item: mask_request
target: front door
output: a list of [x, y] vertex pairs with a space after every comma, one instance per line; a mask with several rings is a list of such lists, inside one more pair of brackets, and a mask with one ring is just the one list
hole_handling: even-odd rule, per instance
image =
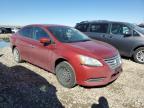
[[55, 46], [54, 44], [49, 44], [51, 45], [44, 46], [44, 44], [40, 43], [39, 39], [44, 37], [46, 38], [50, 38], [47, 32], [42, 28], [38, 27], [34, 27], [33, 30], [33, 39], [31, 53], [31, 62], [47, 70], [51, 70], [51, 63], [53, 48], [54, 50]]
[[[116, 23], [112, 23], [111, 26], [110, 34], [105, 37], [106, 42], [109, 43], [115, 47], [120, 51], [121, 55], [130, 55], [127, 53], [130, 53], [133, 46], [132, 45], [133, 41], [132, 30], [127, 25], [123, 24]], [[131, 34], [131, 36], [129, 35], [130, 36], [125, 36], [125, 34]]]

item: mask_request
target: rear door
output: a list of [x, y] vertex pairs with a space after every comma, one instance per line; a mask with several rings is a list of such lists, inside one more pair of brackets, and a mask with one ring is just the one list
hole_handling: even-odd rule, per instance
[[85, 33], [90, 37], [90, 38], [102, 41], [105, 41], [105, 38], [103, 37], [106, 37], [108, 33], [108, 29], [109, 25], [108, 23], [94, 23], [90, 24], [90, 26], [88, 32]]
[[17, 45], [19, 52], [20, 50], [20, 55], [21, 55], [23, 59], [30, 62], [31, 54], [30, 53], [32, 45], [31, 47], [31, 45], [33, 33], [33, 28], [30, 26], [29, 26], [22, 28], [17, 34], [16, 33], [17, 37], [15, 44], [16, 42], [16, 47]]

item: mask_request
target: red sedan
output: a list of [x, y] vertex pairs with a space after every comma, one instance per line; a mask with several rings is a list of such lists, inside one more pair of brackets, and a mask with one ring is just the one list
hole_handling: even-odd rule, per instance
[[24, 27], [19, 31], [11, 36], [10, 40], [11, 42], [12, 51], [16, 62], [20, 62], [24, 60], [29, 62], [40, 67], [49, 71], [55, 74], [57, 78], [61, 85], [68, 88], [74, 87], [77, 84], [85, 86], [96, 86], [105, 85], [114, 80], [119, 76], [122, 71], [121, 60], [119, 53], [115, 48], [110, 45], [103, 42], [98, 41], [94, 41], [89, 38], [84, 34], [77, 30], [71, 27], [56, 25], [29, 25]]

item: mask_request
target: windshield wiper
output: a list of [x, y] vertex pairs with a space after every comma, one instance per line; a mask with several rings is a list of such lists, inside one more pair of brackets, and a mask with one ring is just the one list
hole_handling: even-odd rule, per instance
[[78, 42], [81, 42], [92, 41], [89, 39], [85, 39], [87, 40], [81, 40]]
[[70, 43], [81, 42], [92, 41], [89, 39], [84, 39], [86, 40], [82, 40], [72, 41], [68, 41], [64, 43]]

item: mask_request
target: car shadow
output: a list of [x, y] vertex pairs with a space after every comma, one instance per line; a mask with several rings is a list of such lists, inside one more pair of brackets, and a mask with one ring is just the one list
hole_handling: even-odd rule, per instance
[[97, 103], [92, 104], [91, 108], [109, 108], [109, 105], [107, 99], [104, 97], [100, 97], [98, 101], [100, 103], [96, 104]]
[[121, 56], [122, 59], [131, 60], [133, 59], [131, 57]]
[[0, 54], [0, 57], [4, 56], [2, 55], [4, 54]]
[[56, 92], [57, 92], [56, 87], [51, 84], [47, 82], [47, 80], [30, 70], [22, 66], [17, 65], [19, 66], [8, 67], [5, 65], [1, 63], [0, 64], [0, 108], [63, 108], [63, 106], [57, 97]]
[[135, 63], [136, 63], [132, 57], [121, 56], [122, 59], [129, 60]]

